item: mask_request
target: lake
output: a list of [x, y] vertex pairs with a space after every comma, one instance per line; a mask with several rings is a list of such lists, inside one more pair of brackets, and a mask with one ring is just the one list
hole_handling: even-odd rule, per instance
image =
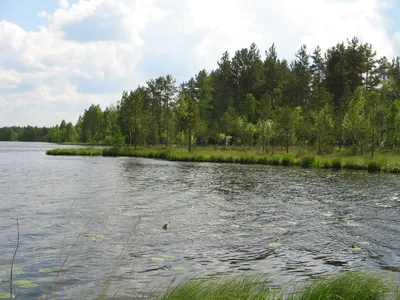
[[151, 293], [173, 281], [177, 282], [188, 277], [216, 277], [226, 275], [260, 274], [269, 278], [274, 285], [300, 281], [348, 269], [378, 270], [390, 273], [399, 279], [400, 265], [400, 176], [389, 174], [370, 174], [366, 172], [321, 170], [249, 165], [171, 162], [137, 158], [70, 157], [53, 157], [44, 155], [46, 150], [64, 146], [42, 143], [12, 143], [0, 142], [0, 262], [0, 292], [9, 292], [11, 262], [17, 243], [17, 217], [19, 221], [20, 243], [14, 266], [14, 294], [19, 298], [45, 297], [51, 287], [60, 265], [64, 264], [50, 293], [51, 299], [92, 299], [106, 289], [109, 296], [118, 295], [132, 298]]

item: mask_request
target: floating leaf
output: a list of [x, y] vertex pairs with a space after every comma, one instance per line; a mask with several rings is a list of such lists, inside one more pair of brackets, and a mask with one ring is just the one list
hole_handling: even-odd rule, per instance
[[160, 257], [152, 257], [151, 260], [154, 261], [164, 261], [164, 259]]
[[352, 244], [350, 247], [351, 249], [356, 250], [361, 250], [359, 246], [356, 244]]
[[[0, 299], [10, 299], [10, 293], [1, 293], [0, 291]], [[15, 295], [12, 294], [12, 296], [11, 294], [12, 298], [15, 298]]]
[[268, 246], [271, 247], [277, 247], [281, 246], [281, 244], [276, 242], [271, 242], [273, 243], [269, 243]]
[[57, 253], [61, 251], [61, 249], [50, 249], [43, 252], [50, 254], [51, 253]]
[[329, 212], [325, 212], [320, 214], [326, 217], [332, 217], [333, 215], [333, 213]]
[[172, 266], [171, 269], [175, 271], [179, 271], [184, 269], [184, 267], [182, 266]]
[[84, 236], [90, 238], [91, 240], [96, 242], [100, 242], [104, 240], [104, 235], [100, 234], [93, 234], [87, 233], [89, 234], [84, 234]]
[[166, 225], [165, 223], [163, 227], [161, 227], [165, 230], [168, 229], [168, 224], [166, 222]]
[[18, 281], [13, 281], [13, 283], [15, 286], [19, 286], [19, 287], [24, 289], [25, 288], [33, 288], [38, 286], [39, 285], [29, 280], [16, 280]]
[[[23, 275], [25, 274], [23, 270], [18, 267], [13, 267], [13, 274], [16, 275]], [[0, 275], [3, 275], [10, 274], [11, 270], [11, 266], [10, 268], [0, 269]]]
[[41, 269], [40, 268], [39, 273], [50, 273], [54, 271], [54, 270], [50, 268], [44, 268], [46, 269]]

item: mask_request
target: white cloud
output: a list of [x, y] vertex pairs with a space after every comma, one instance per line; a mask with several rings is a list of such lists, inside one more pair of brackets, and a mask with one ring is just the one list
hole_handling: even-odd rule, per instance
[[59, 4], [61, 8], [68, 8], [69, 6], [68, 0], [59, 0]]
[[[291, 59], [301, 44], [306, 43], [311, 51], [318, 44], [324, 49], [354, 36], [358, 36], [362, 42], [370, 42], [380, 55], [396, 56], [395, 45], [400, 46], [400, 33], [390, 38], [385, 30], [385, 20], [380, 9], [396, 4], [391, 0], [355, 0], [351, 1], [337, 0], [250, 0], [111, 0], [79, 1], [76, 5], [64, 0], [60, 0], [58, 9], [51, 16], [43, 10], [38, 16], [49, 19], [49, 24], [35, 32], [25, 31], [16, 24], [5, 21], [0, 22], [0, 48], [2, 52], [0, 59], [0, 106], [8, 108], [0, 113], [0, 126], [11, 124], [13, 120], [35, 124], [52, 125], [59, 116], [76, 118], [90, 103], [100, 103], [103, 107], [119, 98], [123, 90], [132, 89], [151, 77], [169, 73], [180, 80], [187, 79], [202, 68], [210, 69], [216, 67], [216, 62], [225, 50], [232, 52], [255, 42], [263, 53], [275, 41], [280, 57]], [[43, 108], [43, 112], [55, 111], [51, 116], [32, 118], [32, 105]], [[25, 112], [14, 107], [27, 107]], [[41, 114], [39, 107], [34, 112]]]
[[39, 13], [38, 16], [38, 17], [42, 18], [46, 18], [48, 15], [46, 11], [43, 11]]

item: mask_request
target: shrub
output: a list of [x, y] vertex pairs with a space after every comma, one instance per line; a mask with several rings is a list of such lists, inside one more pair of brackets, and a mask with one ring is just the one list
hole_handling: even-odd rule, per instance
[[380, 163], [376, 162], [378, 161], [372, 161], [372, 160], [368, 162], [368, 168], [367, 166], [368, 172], [379, 172], [381, 171], [381, 167]]
[[311, 156], [306, 156], [302, 158], [301, 157], [300, 164], [303, 168], [310, 168], [312, 167], [315, 160], [315, 157]]

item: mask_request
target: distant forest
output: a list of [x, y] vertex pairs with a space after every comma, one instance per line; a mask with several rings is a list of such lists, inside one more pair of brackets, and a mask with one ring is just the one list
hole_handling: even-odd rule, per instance
[[356, 37], [344, 43], [339, 43], [322, 53], [320, 46], [310, 52], [304, 44], [298, 51], [293, 62], [278, 58], [277, 50], [274, 44], [262, 55], [256, 45], [236, 51], [232, 58], [228, 52], [223, 53], [216, 69], [211, 71], [201, 70], [191, 79], [178, 85], [173, 77], [168, 75], [146, 81], [146, 86], [138, 86], [135, 90], [123, 92], [120, 100], [102, 110], [99, 105], [92, 104], [80, 117], [76, 124], [63, 122], [51, 128], [25, 127], [10, 127], [0, 128], [0, 141], [29, 141], [97, 143], [116, 146], [131, 145], [185, 145], [190, 151], [193, 145], [213, 145], [258, 146], [265, 153], [272, 152], [277, 145], [288, 149], [293, 146], [314, 147], [320, 153], [329, 153], [336, 147], [350, 147], [355, 154], [376, 149], [394, 150], [400, 148], [400, 57], [389, 60], [385, 57], [378, 57], [371, 44], [363, 44]]

